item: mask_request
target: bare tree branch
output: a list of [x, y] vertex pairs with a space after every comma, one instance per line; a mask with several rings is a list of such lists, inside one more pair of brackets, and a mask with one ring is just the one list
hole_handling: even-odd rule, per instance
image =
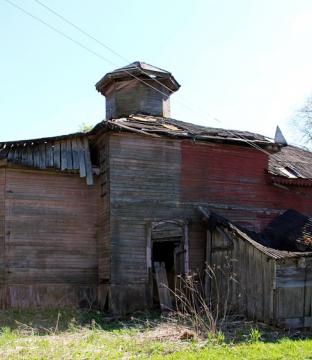
[[302, 140], [307, 144], [312, 144], [312, 96], [310, 96], [306, 101], [304, 105], [298, 110], [296, 116], [294, 120], [294, 123], [297, 129], [302, 136]]

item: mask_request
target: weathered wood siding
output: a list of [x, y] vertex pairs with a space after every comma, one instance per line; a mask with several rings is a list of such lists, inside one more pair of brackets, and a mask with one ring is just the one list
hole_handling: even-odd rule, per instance
[[299, 259], [287, 259], [278, 261], [276, 267], [276, 284], [274, 292], [274, 312], [277, 324], [288, 327], [312, 327], [312, 257], [303, 257]]
[[159, 139], [153, 139], [132, 135], [123, 136], [113, 135], [110, 139], [110, 188], [111, 210], [111, 284], [112, 294], [111, 305], [115, 311], [121, 310], [125, 311], [137, 308], [141, 308], [147, 305], [147, 284], [148, 280], [146, 256], [147, 224], [152, 221], [177, 218], [181, 213], [179, 209], [180, 153], [180, 146], [178, 141]]
[[[241, 238], [236, 237], [228, 233], [217, 228], [207, 239], [211, 244], [207, 246], [208, 251], [207, 256], [207, 263], [214, 269], [217, 279], [218, 289], [220, 294], [219, 303], [220, 309], [224, 311], [224, 305], [228, 304], [228, 309], [235, 312], [262, 321], [273, 322], [273, 291], [275, 280], [275, 261], [248, 242]], [[212, 288], [210, 292], [212, 298], [216, 297], [217, 292], [212, 283]], [[230, 278], [235, 277], [235, 282]]]
[[109, 289], [110, 275], [111, 252], [110, 247], [110, 181], [109, 150], [109, 142], [107, 136], [103, 136], [98, 143], [98, 147], [100, 167], [100, 174], [99, 178], [100, 188], [99, 223], [98, 244], [98, 271], [99, 283], [98, 300], [101, 308], [105, 307]]
[[5, 291], [2, 295], [1, 304], [10, 307], [54, 306], [61, 305], [88, 305], [96, 300], [96, 295], [98, 279], [97, 234], [99, 191], [98, 186], [88, 187], [84, 180], [75, 175], [51, 172], [14, 169], [6, 168], [5, 176]]
[[[208, 231], [207, 244], [207, 263], [215, 270], [220, 296], [219, 300], [221, 311], [227, 301], [230, 310], [264, 322], [288, 328], [312, 327], [312, 257], [284, 258], [275, 258], [267, 255], [242, 238], [226, 232], [222, 232], [218, 228], [211, 235]], [[208, 293], [211, 299], [215, 300], [217, 292], [213, 283], [208, 283]], [[229, 281], [229, 277], [235, 275], [236, 281]], [[228, 273], [227, 264], [231, 263], [231, 271]]]
[[[106, 94], [106, 118], [108, 119], [117, 118], [131, 114], [136, 114], [140, 113], [145, 114], [149, 114], [157, 116], [161, 116], [170, 117], [170, 106], [169, 91], [164, 87], [152, 80], [148, 78], [144, 80], [152, 85], [148, 86], [136, 79], [124, 81], [115, 82]], [[159, 89], [159, 91], [153, 89]], [[167, 93], [169, 95], [163, 95]]]
[[293, 188], [289, 191], [267, 184], [265, 174], [268, 164], [268, 159], [267, 155], [255, 149], [240, 146], [183, 141], [181, 147], [181, 167], [181, 193], [183, 202], [200, 202], [219, 213], [227, 218], [251, 229], [259, 231], [281, 212], [289, 208], [293, 208], [301, 212], [312, 215], [312, 188]]
[[[109, 134], [109, 208], [108, 212], [110, 217], [109, 232], [110, 243], [108, 247], [110, 256], [109, 260], [102, 261], [109, 266], [110, 306], [112, 311], [131, 311], [135, 309], [141, 309], [150, 304], [149, 294], [147, 256], [147, 226], [153, 221], [169, 219], [184, 219], [188, 221], [189, 237], [189, 261], [191, 270], [203, 268], [205, 259], [205, 243], [206, 233], [198, 209], [199, 205], [207, 206], [228, 218], [254, 230], [261, 230], [271, 219], [290, 206], [296, 208], [300, 211], [312, 213], [312, 205], [305, 194], [291, 193], [274, 187], [266, 183], [265, 170], [267, 166], [267, 156], [261, 152], [245, 147], [221, 144], [212, 144], [144, 136], [124, 132]], [[251, 316], [261, 319], [268, 319], [272, 317], [272, 276], [273, 266], [271, 261], [265, 261], [265, 256], [246, 245], [243, 250], [238, 244], [234, 249], [237, 254], [243, 253], [241, 266], [237, 271], [241, 273], [244, 282], [235, 289], [236, 305]], [[246, 287], [253, 277], [255, 268], [259, 269], [259, 287]], [[270, 294], [266, 297], [261, 296], [263, 292]], [[241, 299], [239, 291], [244, 293]]]
[[4, 207], [5, 191], [5, 170], [4, 168], [0, 168], [0, 309], [3, 305], [3, 295], [5, 292], [5, 241], [4, 243], [5, 237], [5, 226], [4, 215], [5, 211]]

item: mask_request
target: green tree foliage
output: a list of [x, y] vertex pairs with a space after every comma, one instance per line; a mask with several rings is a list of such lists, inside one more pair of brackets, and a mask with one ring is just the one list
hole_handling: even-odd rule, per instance
[[93, 125], [88, 124], [84, 122], [83, 123], [79, 125], [79, 131], [82, 132], [86, 133], [92, 130], [93, 126]]

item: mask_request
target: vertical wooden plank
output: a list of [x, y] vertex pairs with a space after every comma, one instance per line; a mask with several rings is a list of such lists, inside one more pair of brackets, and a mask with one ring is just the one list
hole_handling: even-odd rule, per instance
[[206, 243], [205, 268], [206, 269], [205, 276], [205, 295], [206, 298], [210, 303], [211, 299], [211, 276], [209, 268], [212, 266], [211, 262], [212, 262], [211, 258], [212, 254], [212, 238], [211, 231], [207, 230], [206, 235]]
[[[110, 188], [109, 184], [108, 151], [108, 142], [106, 138], [104, 138], [100, 145], [100, 189], [100, 210], [98, 235], [98, 268], [99, 284], [104, 283], [108, 284], [110, 281], [111, 256], [110, 241], [110, 225], [111, 221], [109, 193]], [[99, 302], [102, 307], [105, 305], [105, 299], [100, 292], [99, 297]], [[79, 170], [79, 161], [78, 146], [77, 144], [78, 168]]]
[[238, 246], [238, 241], [239, 241], [236, 237], [232, 236], [233, 246], [232, 254], [229, 257], [232, 264], [233, 279], [231, 283], [231, 301], [232, 309], [237, 312], [239, 311], [238, 296], [238, 283], [239, 279], [238, 277], [239, 273], [239, 269]]
[[188, 224], [185, 224], [184, 227], [184, 263], [184, 271], [187, 275], [189, 272], [189, 239]]
[[72, 152], [71, 139], [67, 139], [66, 141], [67, 155], [67, 169], [72, 170], [73, 168], [73, 161]]
[[147, 273], [152, 266], [152, 242], [151, 238], [152, 226], [151, 222], [148, 222], [146, 226], [146, 259]]
[[29, 166], [34, 166], [33, 152], [34, 146], [29, 144], [26, 149], [27, 149], [27, 157], [26, 164]]
[[61, 169], [62, 171], [67, 169], [68, 168], [67, 161], [67, 144], [66, 140], [62, 140], [61, 143]]
[[149, 220], [146, 225], [146, 264], [147, 270], [148, 284], [149, 290], [148, 288], [149, 298], [149, 305], [152, 306], [153, 298], [153, 283], [152, 262], [152, 241], [151, 237], [152, 231], [152, 224]]
[[61, 146], [60, 141], [55, 141], [53, 145], [53, 159], [54, 167], [57, 169], [61, 169]]
[[39, 147], [38, 145], [34, 145], [34, 155], [33, 153], [34, 159], [34, 167], [39, 168], [40, 168], [40, 154]]
[[273, 323], [276, 323], [277, 317], [276, 318], [277, 310], [277, 299], [276, 280], [276, 275], [277, 263], [275, 259], [271, 259], [270, 261], [272, 277], [271, 287], [271, 291], [270, 302], [271, 300], [270, 309], [270, 319], [271, 317]]
[[261, 254], [262, 271], [263, 271], [262, 281], [263, 293], [262, 297], [263, 315], [263, 321], [267, 323], [270, 323], [270, 317], [271, 295], [271, 290], [272, 278], [271, 266], [269, 258], [264, 254]]
[[16, 145], [14, 147], [13, 159], [12, 159], [14, 163], [18, 163], [20, 155], [19, 147], [20, 146]]
[[19, 148], [19, 146], [15, 146], [14, 148], [13, 161], [14, 163], [18, 164], [20, 160], [21, 156], [20, 146]]
[[255, 312], [256, 317], [258, 321], [263, 321], [263, 315], [264, 317], [263, 310], [264, 312], [263, 305], [264, 290], [263, 285], [263, 274], [264, 266], [262, 262], [262, 254], [257, 248], [253, 247], [254, 260], [255, 264], [254, 263], [255, 279], [255, 296], [256, 294], [255, 303], [256, 307]]
[[244, 241], [245, 248], [246, 264], [246, 283], [245, 285], [246, 297], [247, 315], [252, 318], [253, 318], [254, 314], [254, 308], [253, 295], [254, 297], [253, 288], [253, 282], [254, 280], [253, 275], [255, 275], [251, 271], [252, 263], [251, 265], [250, 252], [250, 246], [248, 242]]
[[39, 146], [39, 166], [41, 169], [45, 169], [46, 167], [46, 154], [45, 143], [40, 143]]
[[53, 167], [53, 147], [52, 149], [53, 144], [52, 142], [48, 142], [47, 144], [46, 142], [46, 167]]
[[172, 300], [170, 292], [168, 285], [167, 274], [166, 275], [165, 263], [161, 263], [155, 262], [154, 265], [155, 271], [155, 275], [158, 291], [161, 310], [165, 312], [172, 310]]
[[81, 138], [77, 138], [78, 153], [79, 159], [79, 165], [80, 177], [86, 177], [86, 167], [85, 158], [84, 149]]
[[27, 153], [27, 146], [28, 145], [24, 146], [22, 150], [21, 163], [22, 165], [26, 166], [28, 165], [27, 160], [28, 160]]
[[10, 163], [13, 159], [14, 157], [14, 147], [11, 146], [8, 152], [7, 158]]
[[244, 240], [240, 239], [239, 243], [240, 259], [240, 295], [241, 313], [246, 315], [247, 311], [247, 270], [248, 272], [247, 266], [248, 262], [247, 261], [247, 257], [248, 255], [246, 251], [246, 245]]
[[89, 142], [87, 136], [83, 137], [83, 141], [85, 160], [85, 164], [87, 181], [87, 185], [92, 185], [94, 184], [93, 179], [93, 172], [92, 168], [91, 157], [89, 149]]
[[[4, 168], [0, 168], [0, 302], [0, 306], [6, 302], [5, 295], [4, 287], [5, 283], [5, 179], [6, 169]], [[3, 291], [1, 291], [2, 288]]]
[[73, 169], [78, 170], [79, 168], [79, 160], [78, 149], [77, 140], [78, 139], [74, 138], [72, 139], [71, 140], [72, 153], [73, 159]]
[[305, 290], [305, 299], [304, 304], [305, 302], [304, 316], [305, 318], [309, 317], [310, 318], [312, 317], [311, 310], [311, 296], [312, 298], [311, 287], [309, 286], [307, 286]]

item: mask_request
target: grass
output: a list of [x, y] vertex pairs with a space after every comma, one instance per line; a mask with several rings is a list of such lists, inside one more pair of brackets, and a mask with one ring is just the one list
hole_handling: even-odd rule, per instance
[[225, 332], [202, 339], [184, 334], [194, 334], [172, 320], [162, 319], [156, 314], [137, 314], [135, 318], [125, 319], [110, 319], [97, 312], [66, 310], [48, 310], [44, 311], [0, 311], [0, 359], [125, 359], [273, 359], [312, 359], [312, 341], [308, 332], [288, 332], [264, 327], [253, 323], [237, 322], [227, 328]]

